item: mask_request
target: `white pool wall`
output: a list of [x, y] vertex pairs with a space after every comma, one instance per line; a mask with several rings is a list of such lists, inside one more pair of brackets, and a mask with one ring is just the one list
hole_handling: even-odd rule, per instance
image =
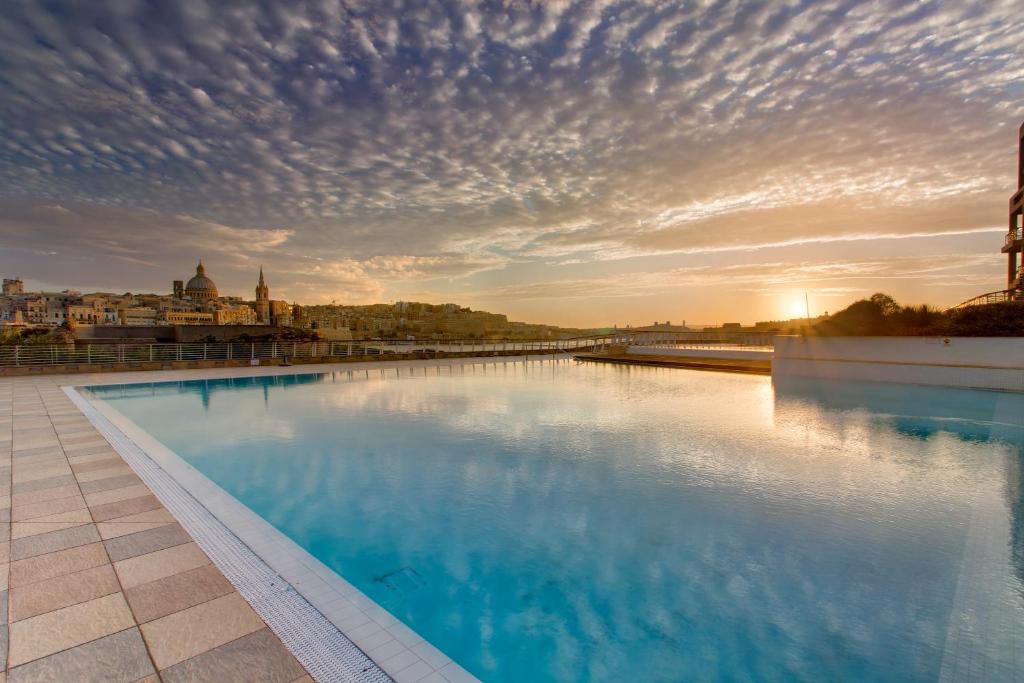
[[887, 382], [1024, 392], [1024, 338], [952, 337], [825, 337], [776, 336], [772, 369], [773, 377], [795, 376]]

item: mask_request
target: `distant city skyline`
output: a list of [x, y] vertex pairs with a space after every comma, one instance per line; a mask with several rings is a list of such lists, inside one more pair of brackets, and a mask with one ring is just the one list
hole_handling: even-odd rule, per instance
[[18, 3], [4, 9], [0, 26], [0, 275], [23, 277], [27, 289], [164, 292], [202, 257], [223, 293], [252, 298], [254, 275], [263, 264], [276, 298], [302, 303], [453, 302], [531, 322], [571, 326], [645, 325], [657, 320], [746, 323], [803, 316], [807, 292], [812, 316], [883, 290], [903, 302], [946, 306], [1004, 285], [1006, 200], [1016, 188], [1017, 128], [1024, 117], [1023, 47], [1016, 2], [937, 2], [645, 3], [628, 1], [542, 3], [212, 3]]

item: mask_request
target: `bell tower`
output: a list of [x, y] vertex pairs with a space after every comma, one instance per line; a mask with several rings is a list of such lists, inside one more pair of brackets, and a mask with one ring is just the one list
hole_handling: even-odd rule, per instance
[[256, 296], [256, 312], [258, 324], [270, 324], [270, 308], [269, 289], [266, 285], [262, 268], [260, 266], [259, 279], [258, 284], [255, 290]]

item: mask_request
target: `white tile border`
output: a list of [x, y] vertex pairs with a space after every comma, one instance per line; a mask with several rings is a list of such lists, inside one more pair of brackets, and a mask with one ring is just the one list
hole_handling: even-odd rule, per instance
[[[73, 386], [65, 386], [64, 390], [101, 432], [114, 431], [112, 443], [146, 483], [150, 483], [134, 462], [140, 454], [221, 524], [225, 531], [251, 551], [268, 569], [287, 582], [296, 593], [338, 631], [346, 643], [353, 644], [367, 656], [370, 666], [376, 665], [399, 683], [471, 683], [479, 680], [376, 603], [107, 403], [86, 397]], [[317, 680], [381, 680], [366, 670], [367, 678], [338, 678], [326, 672], [315, 673], [302, 656], [311, 643], [323, 638], [323, 633], [290, 634], [287, 629], [273, 629]], [[203, 531], [190, 529], [188, 516], [180, 513], [180, 501], [168, 501], [151, 485], [154, 492], [212, 558], [218, 554], [219, 539], [202, 542]], [[290, 368], [288, 372], [250, 372], [242, 376], [317, 374], [341, 370], [336, 366], [307, 365]], [[107, 375], [94, 384], [148, 384], [154, 381], [120, 373], [117, 378]], [[185, 381], [211, 378], [180, 373], [160, 372], [156, 381]], [[521, 357], [503, 357], [483, 362], [523, 362]], [[252, 603], [246, 581], [235, 587]], [[132, 445], [138, 450], [138, 454], [125, 453], [121, 450]], [[344, 370], [376, 369], [356, 366]], [[478, 364], [484, 359], [465, 359]], [[428, 365], [451, 365], [443, 362]]]

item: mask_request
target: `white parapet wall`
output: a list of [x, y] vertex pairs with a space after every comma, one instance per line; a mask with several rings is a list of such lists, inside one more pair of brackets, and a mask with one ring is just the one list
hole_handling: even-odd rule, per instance
[[1024, 392], [1024, 338], [846, 337], [815, 337], [777, 336], [775, 340], [772, 370], [773, 377], [797, 376], [1002, 390]]
[[737, 349], [726, 346], [719, 348], [712, 347], [698, 348], [677, 348], [662, 346], [629, 346], [626, 354], [691, 357], [700, 357], [726, 359], [771, 360], [773, 352], [769, 349], [760, 350], [742, 349]]

